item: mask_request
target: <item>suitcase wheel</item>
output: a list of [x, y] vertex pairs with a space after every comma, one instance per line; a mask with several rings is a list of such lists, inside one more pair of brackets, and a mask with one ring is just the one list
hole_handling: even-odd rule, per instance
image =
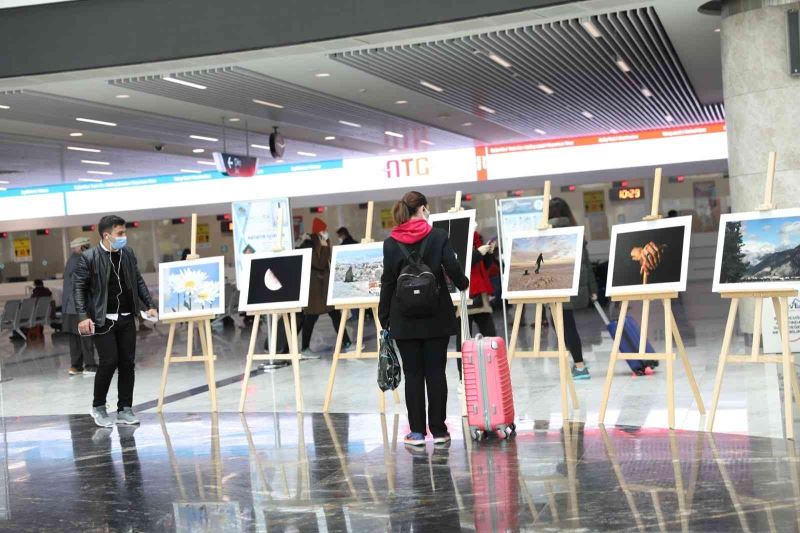
[[470, 428], [470, 432], [472, 439], [477, 441], [482, 439], [484, 435], [484, 432], [476, 428]]

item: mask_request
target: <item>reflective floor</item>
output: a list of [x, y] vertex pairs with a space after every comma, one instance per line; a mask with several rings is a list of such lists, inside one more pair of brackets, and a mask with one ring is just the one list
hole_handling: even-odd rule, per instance
[[454, 439], [449, 448], [407, 449], [402, 443], [403, 424], [400, 415], [350, 414], [220, 414], [175, 414], [164, 417], [146, 413], [141, 428], [97, 429], [86, 415], [8, 418], [5, 422], [4, 468], [0, 468], [0, 531], [218, 531], [518, 531], [569, 530], [592, 531], [797, 531], [800, 520], [800, 480], [795, 447], [782, 440], [731, 435], [625, 427], [586, 429], [582, 423], [552, 428], [547, 421], [520, 420], [518, 436], [508, 441], [464, 439], [460, 418], [448, 420]]

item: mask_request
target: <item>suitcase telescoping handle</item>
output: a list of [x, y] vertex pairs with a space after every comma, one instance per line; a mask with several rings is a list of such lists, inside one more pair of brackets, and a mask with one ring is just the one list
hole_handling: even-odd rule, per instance
[[462, 343], [470, 339], [469, 322], [467, 306], [467, 298], [468, 296], [467, 291], [460, 291], [460, 299], [459, 312], [461, 337]]
[[608, 317], [601, 306], [598, 301], [594, 301], [594, 306], [604, 323], [607, 327], [610, 323], [610, 322]]

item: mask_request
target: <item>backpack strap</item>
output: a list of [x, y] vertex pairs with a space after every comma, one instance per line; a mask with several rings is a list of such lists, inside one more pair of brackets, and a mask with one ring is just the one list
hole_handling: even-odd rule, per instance
[[423, 238], [422, 243], [419, 250], [411, 252], [406, 245], [395, 239], [395, 241], [408, 261], [412, 261], [412, 253], [417, 253], [419, 260], [422, 261], [427, 244], [429, 240], [430, 233]]

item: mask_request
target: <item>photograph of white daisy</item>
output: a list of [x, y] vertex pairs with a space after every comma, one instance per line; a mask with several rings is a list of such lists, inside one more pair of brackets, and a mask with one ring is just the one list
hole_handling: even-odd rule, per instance
[[178, 319], [221, 314], [224, 310], [224, 257], [213, 257], [200, 259], [165, 263], [159, 264], [159, 314], [162, 319]]

